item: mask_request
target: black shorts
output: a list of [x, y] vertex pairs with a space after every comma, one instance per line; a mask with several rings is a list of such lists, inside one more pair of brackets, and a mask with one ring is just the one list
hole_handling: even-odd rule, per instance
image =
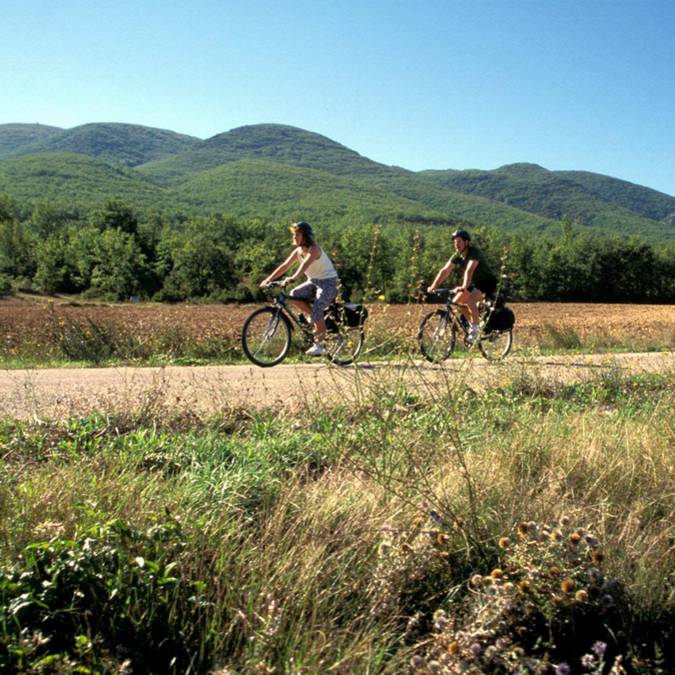
[[497, 280], [494, 278], [488, 278], [480, 281], [472, 283], [469, 290], [473, 290], [474, 287], [481, 291], [484, 295], [489, 296], [493, 296], [496, 290], [497, 286]]

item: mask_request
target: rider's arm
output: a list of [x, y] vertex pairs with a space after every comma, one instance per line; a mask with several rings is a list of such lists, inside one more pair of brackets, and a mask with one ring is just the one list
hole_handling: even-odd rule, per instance
[[284, 262], [279, 265], [271, 274], [260, 283], [260, 286], [263, 287], [267, 285], [283, 274], [289, 269], [293, 266], [297, 259], [297, 250], [299, 249], [294, 249], [293, 251]]
[[468, 290], [472, 280], [473, 275], [480, 261], [473, 259], [469, 259], [467, 262], [464, 274], [463, 287], [466, 290]]
[[303, 274], [313, 261], [319, 258], [321, 254], [321, 250], [319, 246], [315, 245], [310, 248], [309, 253], [303, 258], [301, 263], [299, 267], [294, 274], [289, 277], [288, 282], [294, 282]]
[[440, 269], [433, 282], [428, 288], [428, 292], [432, 292], [448, 277], [452, 270], [454, 266], [451, 258], [444, 266], [444, 267]]

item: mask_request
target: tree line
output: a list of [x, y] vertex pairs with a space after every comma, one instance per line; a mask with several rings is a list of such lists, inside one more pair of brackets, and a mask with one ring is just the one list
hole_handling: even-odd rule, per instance
[[[76, 294], [113, 300], [148, 299], [165, 302], [187, 301], [240, 302], [262, 299], [258, 284], [292, 248], [288, 224], [261, 219], [237, 219], [226, 215], [198, 216], [136, 211], [124, 202], [111, 200], [85, 213], [44, 202], [23, 207], [7, 196], [0, 196], [0, 292], [7, 293], [16, 288], [49, 294]], [[472, 232], [494, 270], [502, 273], [511, 299], [616, 302], [675, 302], [675, 249], [672, 244], [656, 246], [638, 237], [591, 234], [563, 219], [558, 237], [475, 227]], [[381, 224], [325, 225], [314, 223], [319, 242], [335, 261], [342, 281], [343, 295], [354, 300], [382, 298], [394, 303], [420, 300], [424, 290], [453, 249], [448, 226], [405, 222]]]

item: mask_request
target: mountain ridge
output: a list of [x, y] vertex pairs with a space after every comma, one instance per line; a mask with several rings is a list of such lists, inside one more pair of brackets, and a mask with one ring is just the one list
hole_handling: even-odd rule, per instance
[[[325, 199], [325, 217], [335, 217], [335, 213], [406, 214], [448, 223], [482, 224], [541, 232], [557, 229], [562, 217], [597, 231], [634, 232], [658, 238], [675, 236], [675, 197], [621, 179], [585, 171], [552, 171], [533, 163], [519, 162], [488, 170], [428, 170], [416, 172], [379, 163], [323, 135], [288, 125], [268, 123], [237, 127], [203, 140], [164, 129], [119, 123], [91, 123], [69, 129], [20, 123], [0, 125], [0, 190], [23, 199], [37, 199], [46, 194], [74, 198], [83, 204], [99, 200], [103, 195], [120, 196], [145, 207], [156, 198], [164, 207], [206, 210], [217, 208], [235, 213], [255, 211], [257, 195], [273, 195], [286, 208], [293, 199], [312, 204], [312, 213], [321, 218], [321, 199]], [[76, 157], [90, 157], [111, 167], [121, 167], [126, 173], [110, 172], [101, 163], [88, 165]], [[259, 199], [262, 216], [277, 211], [272, 201]], [[232, 189], [237, 166], [249, 182]], [[370, 195], [379, 208], [368, 208], [366, 195]], [[335, 199], [339, 192], [345, 208], [339, 209]], [[85, 166], [91, 166], [92, 177], [84, 177]], [[231, 170], [213, 171], [229, 165]]]

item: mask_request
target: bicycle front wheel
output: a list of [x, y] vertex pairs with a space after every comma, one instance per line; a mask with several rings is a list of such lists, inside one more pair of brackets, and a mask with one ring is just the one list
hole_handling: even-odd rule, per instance
[[426, 359], [433, 363], [440, 363], [449, 357], [454, 348], [457, 335], [457, 327], [453, 318], [447, 311], [439, 309], [427, 314], [421, 322], [418, 334], [418, 341], [421, 352]]
[[490, 361], [496, 361], [502, 359], [510, 352], [513, 341], [513, 334], [511, 329], [503, 331], [493, 331], [481, 337], [478, 343], [479, 348], [483, 356]]
[[245, 321], [242, 332], [242, 345], [244, 353], [252, 362], [261, 367], [270, 367], [278, 364], [287, 356], [291, 342], [291, 328], [289, 320], [278, 310], [271, 307], [265, 307], [254, 311]]
[[357, 359], [361, 352], [363, 347], [365, 336], [363, 326], [357, 326], [353, 327], [345, 326], [340, 326], [337, 332], [327, 334], [326, 338], [327, 356], [330, 361], [336, 365], [345, 366], [351, 364]]

